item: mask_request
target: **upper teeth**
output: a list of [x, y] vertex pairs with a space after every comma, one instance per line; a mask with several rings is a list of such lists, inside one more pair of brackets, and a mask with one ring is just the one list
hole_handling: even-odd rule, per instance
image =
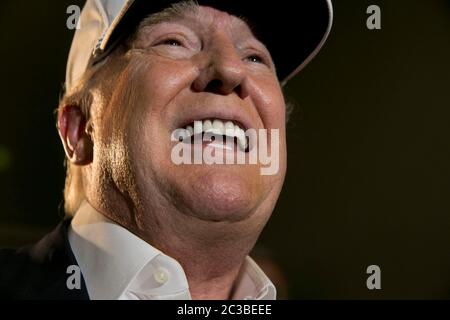
[[206, 133], [219, 136], [227, 136], [237, 138], [237, 142], [240, 148], [244, 150], [247, 146], [247, 141], [244, 130], [237, 125], [230, 121], [225, 122], [218, 119], [212, 120], [194, 121], [193, 128], [190, 124], [186, 128], [186, 136], [188, 137], [199, 134]]

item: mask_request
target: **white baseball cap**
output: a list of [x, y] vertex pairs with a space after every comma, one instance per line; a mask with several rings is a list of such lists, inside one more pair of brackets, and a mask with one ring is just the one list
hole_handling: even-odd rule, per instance
[[[331, 0], [285, 0], [269, 1], [266, 5], [257, 0], [197, 0], [197, 4], [210, 6], [237, 16], [242, 16], [246, 18], [255, 34], [266, 46], [271, 54], [274, 61], [279, 79], [283, 85], [309, 63], [323, 46], [331, 30], [333, 14]], [[107, 55], [123, 37], [131, 34], [140, 21], [148, 15], [159, 11], [181, 0], [87, 0], [79, 19], [79, 28], [75, 32], [68, 59], [66, 74], [66, 90], [70, 91], [81, 78], [87, 69]]]

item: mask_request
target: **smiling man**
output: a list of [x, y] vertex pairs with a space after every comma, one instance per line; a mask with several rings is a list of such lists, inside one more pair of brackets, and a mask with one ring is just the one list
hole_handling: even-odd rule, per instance
[[[276, 289], [264, 273], [248, 255], [272, 212], [280, 193], [286, 170], [286, 105], [281, 87], [313, 58], [325, 41], [331, 25], [331, 4], [324, 0], [298, 1], [295, 10], [288, 1], [282, 1], [277, 8], [267, 7], [255, 1], [182, 1], [140, 1], [88, 0], [80, 18], [80, 29], [76, 31], [68, 60], [65, 92], [58, 109], [58, 130], [66, 153], [68, 165], [65, 192], [65, 219], [56, 229], [37, 244], [17, 251], [5, 250], [0, 254], [0, 293], [5, 296], [15, 298], [107, 299], [276, 299]], [[262, 148], [277, 156], [277, 170], [270, 175], [261, 174], [262, 163], [177, 163], [172, 156], [178, 143], [190, 146], [189, 150], [206, 151], [216, 157], [251, 157], [251, 152]], [[260, 133], [258, 143], [252, 145], [250, 131]]]

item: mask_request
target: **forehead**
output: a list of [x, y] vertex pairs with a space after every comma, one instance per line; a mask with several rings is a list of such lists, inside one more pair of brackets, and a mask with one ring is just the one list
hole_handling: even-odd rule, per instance
[[218, 28], [234, 28], [244, 30], [250, 33], [250, 29], [246, 22], [243, 19], [230, 14], [229, 13], [212, 7], [204, 6], [195, 6], [194, 10], [185, 12], [184, 14], [184, 18], [191, 21], [207, 25]]
[[139, 29], [150, 27], [163, 23], [171, 22], [176, 23], [180, 23], [200, 30], [207, 31], [221, 30], [226, 31], [236, 37], [239, 36], [254, 37], [253, 32], [245, 20], [245, 17], [238, 17], [213, 7], [200, 5], [199, 5], [194, 2], [189, 1], [177, 3], [159, 12], [151, 14], [140, 23]]

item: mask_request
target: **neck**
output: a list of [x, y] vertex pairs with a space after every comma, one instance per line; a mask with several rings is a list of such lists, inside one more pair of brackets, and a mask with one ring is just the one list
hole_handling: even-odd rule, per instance
[[206, 300], [212, 299], [217, 300], [231, 299], [233, 286], [245, 259], [256, 241], [258, 234], [243, 232], [243, 224], [235, 225], [222, 222], [200, 221], [196, 218], [188, 217], [189, 223], [176, 222], [168, 225], [182, 226], [183, 227], [167, 228], [159, 224], [159, 229], [150, 228], [146, 231], [157, 230], [156, 234], [149, 231], [140, 237], [180, 263], [186, 273], [192, 298]]
[[[191, 296], [195, 300], [227, 300], [232, 298], [233, 286], [239, 273], [242, 261], [233, 265], [230, 264], [230, 268], [224, 268], [225, 263], [218, 263], [215, 261], [209, 261], [205, 263], [201, 263], [197, 264], [189, 259], [177, 259], [184, 268], [189, 284]], [[216, 270], [221, 268], [222, 272], [220, 274], [211, 272], [211, 270]]]
[[262, 214], [255, 213], [245, 220], [233, 222], [227, 221], [208, 221], [184, 214], [173, 208], [167, 207], [140, 209], [129, 210], [133, 206], [117, 206], [111, 207], [112, 202], [107, 202], [110, 207], [103, 206], [99, 203], [98, 207], [104, 214], [165, 254], [178, 261], [182, 266], [187, 278], [192, 298], [206, 300], [214, 300], [231, 299], [233, 292], [233, 286], [245, 259], [253, 247], [266, 222], [268, 217]]

